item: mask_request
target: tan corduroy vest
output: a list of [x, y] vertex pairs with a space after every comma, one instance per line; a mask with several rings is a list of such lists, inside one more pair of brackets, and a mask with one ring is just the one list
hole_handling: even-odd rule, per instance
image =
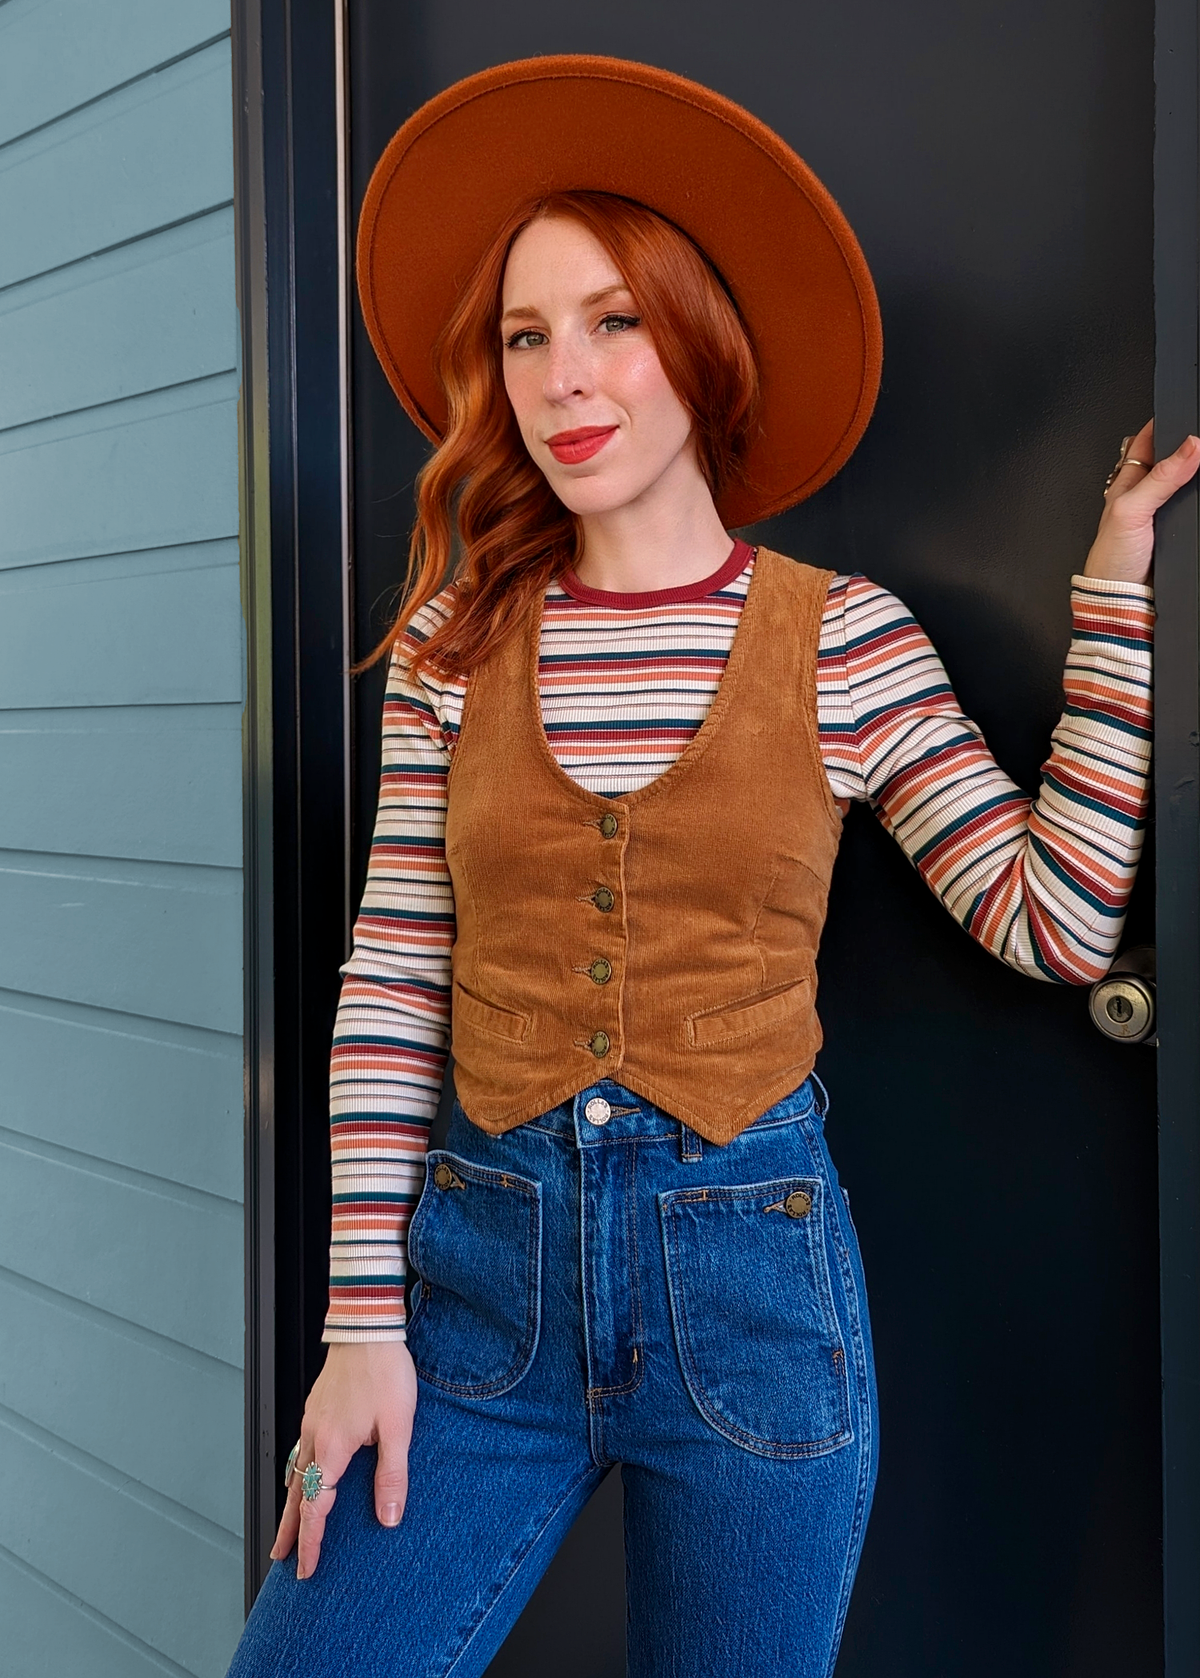
[[674, 765], [641, 790], [612, 800], [584, 790], [555, 762], [542, 727], [538, 682], [540, 612], [472, 675], [449, 781], [447, 848], [458, 922], [453, 961], [452, 1040], [458, 1095], [468, 1116], [487, 1132], [503, 1133], [607, 1077], [652, 1101], [712, 1142], [725, 1143], [806, 1077], [822, 1040], [815, 1008], [815, 961], [842, 823], [819, 754], [815, 665], [829, 574], [760, 549], [723, 679], [706, 720]]

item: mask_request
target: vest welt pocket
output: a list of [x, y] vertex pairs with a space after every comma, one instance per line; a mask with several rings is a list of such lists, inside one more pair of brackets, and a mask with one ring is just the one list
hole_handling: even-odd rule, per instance
[[831, 1453], [852, 1439], [846, 1357], [834, 1307], [825, 1243], [824, 1184], [821, 1179], [797, 1177], [744, 1186], [679, 1189], [662, 1194], [659, 1199], [674, 1334], [683, 1377], [696, 1406], [711, 1426], [730, 1441], [756, 1454], [779, 1459], [807, 1458]]
[[712, 1046], [736, 1038], [758, 1033], [781, 1024], [807, 1009], [811, 1002], [811, 981], [806, 977], [766, 994], [742, 999], [691, 1015], [687, 1020], [688, 1040], [692, 1046], [699, 1048]]
[[526, 1375], [536, 1353], [540, 1324], [542, 1218], [540, 1183], [524, 1177], [479, 1167], [445, 1150], [429, 1151], [426, 1184], [409, 1229], [408, 1258], [418, 1277], [408, 1333], [409, 1348], [420, 1377], [444, 1390], [469, 1398], [493, 1398], [511, 1389]]
[[522, 1042], [527, 1034], [530, 1022], [528, 1016], [484, 1001], [467, 991], [458, 981], [453, 986], [452, 1026], [464, 1025], [511, 1042]]

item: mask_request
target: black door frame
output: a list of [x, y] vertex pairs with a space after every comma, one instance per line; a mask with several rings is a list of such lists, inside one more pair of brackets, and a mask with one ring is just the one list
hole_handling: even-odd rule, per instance
[[[243, 573], [249, 659], [245, 739], [246, 985], [246, 1591], [249, 1604], [261, 1583], [277, 1516], [280, 1467], [321, 1354], [307, 1325], [324, 1287], [328, 1133], [321, 1068], [329, 1036], [331, 976], [346, 953], [350, 889], [346, 837], [350, 805], [349, 593], [351, 580], [347, 343], [350, 234], [345, 178], [345, 0], [234, 0], [235, 157], [243, 375], [241, 434]], [[1200, 497], [1193, 485], [1159, 518], [1156, 653], [1160, 1194], [1163, 1407], [1165, 1672], [1168, 1678], [1200, 1678], [1200, 994]], [[1156, 0], [1155, 292], [1156, 310], [1156, 414], [1163, 448], [1200, 429], [1200, 34], [1195, 0]], [[343, 808], [333, 811], [308, 789], [343, 786]]]

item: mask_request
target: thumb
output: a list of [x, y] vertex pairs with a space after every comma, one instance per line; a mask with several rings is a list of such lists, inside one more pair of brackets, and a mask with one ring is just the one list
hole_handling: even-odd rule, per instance
[[408, 1449], [412, 1426], [394, 1421], [385, 1428], [381, 1423], [379, 1433], [377, 1468], [375, 1478], [375, 1501], [377, 1517], [381, 1524], [388, 1527], [396, 1526], [402, 1517], [407, 1497], [408, 1483]]

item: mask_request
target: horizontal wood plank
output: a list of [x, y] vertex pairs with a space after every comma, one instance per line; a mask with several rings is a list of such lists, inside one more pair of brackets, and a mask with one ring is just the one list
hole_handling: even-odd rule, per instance
[[237, 360], [232, 209], [223, 209], [0, 294], [0, 430], [235, 369]]
[[[0, 1272], [0, 1403], [110, 1466], [227, 1529], [234, 1537], [241, 1534], [243, 1506], [242, 1462], [235, 1444], [241, 1432], [243, 1396], [241, 1371], [176, 1347], [172, 1344]], [[187, 1460], [204, 1471], [180, 1474], [181, 1439], [187, 1439]]]
[[0, 712], [14, 708], [136, 706], [239, 703], [243, 690], [240, 580], [237, 565], [204, 563], [237, 552], [233, 543], [213, 547], [193, 568], [122, 578], [80, 578], [67, 586], [46, 579], [40, 566], [0, 575]]
[[238, 872], [106, 859], [92, 863], [23, 853], [1, 853], [0, 858], [0, 987], [238, 1035], [242, 1028], [241, 959], [241, 879]]
[[82, 1155], [56, 1157], [43, 1145], [0, 1130], [0, 1267], [236, 1367], [243, 1354], [243, 1230], [241, 1208], [133, 1174], [90, 1162]]
[[114, 1624], [0, 1549], [0, 1619], [8, 1678], [177, 1678], [183, 1678], [188, 1671], [150, 1650]]
[[238, 1038], [106, 1011], [0, 992], [0, 1065], [3, 1069], [3, 1122], [10, 1130], [235, 1202], [241, 1200], [243, 1176], [242, 1142], [243, 1092], [242, 1045]]
[[241, 1630], [241, 1547], [220, 1530], [164, 1503], [157, 1495], [120, 1482], [120, 1477], [8, 1413], [0, 1414], [0, 1461], [4, 1463], [5, 1495], [0, 1502], [0, 1546], [129, 1630], [138, 1639], [201, 1678], [222, 1678]]
[[0, 569], [238, 536], [236, 377], [227, 375], [64, 419], [19, 428], [0, 435]]
[[107, 0], [101, 6], [94, 0], [9, 0], [0, 10], [0, 144], [40, 126], [220, 34], [230, 24], [229, 0]]
[[0, 246], [0, 286], [7, 286], [128, 241], [233, 200], [230, 48], [227, 39], [0, 150], [0, 225], [6, 234]]
[[240, 705], [227, 704], [0, 711], [0, 785], [6, 789], [0, 808], [0, 848], [238, 867], [242, 861]]

